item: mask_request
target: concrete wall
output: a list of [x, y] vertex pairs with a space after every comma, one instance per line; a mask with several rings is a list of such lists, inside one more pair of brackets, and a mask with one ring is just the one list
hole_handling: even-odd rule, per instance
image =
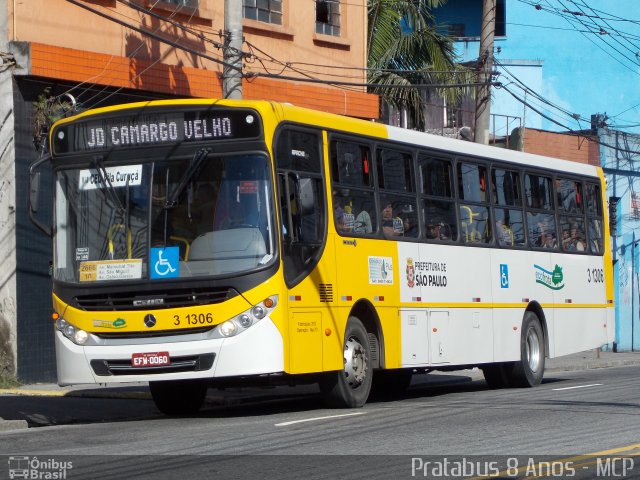
[[0, 73], [0, 245], [0, 256], [3, 260], [0, 272], [0, 374], [4, 373], [15, 374], [16, 370], [17, 348], [17, 311], [16, 288], [16, 217], [15, 213], [16, 201], [14, 120], [12, 74], [11, 70], [6, 70]]

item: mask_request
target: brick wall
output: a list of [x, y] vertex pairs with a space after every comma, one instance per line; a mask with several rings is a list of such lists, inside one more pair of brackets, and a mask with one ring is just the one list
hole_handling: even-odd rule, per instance
[[[89, 85], [93, 84], [164, 93], [172, 95], [205, 98], [221, 98], [222, 88], [218, 72], [194, 68], [145, 61], [36, 43], [31, 43], [31, 74], [37, 76], [70, 81]], [[298, 106], [365, 119], [375, 119], [379, 118], [378, 96], [362, 92], [349, 91], [312, 83], [255, 78], [249, 81], [243, 80], [243, 97], [247, 99], [256, 99], [288, 102]]]
[[526, 152], [564, 159], [581, 163], [596, 165], [600, 165], [599, 148], [597, 143], [583, 136], [546, 131], [534, 129], [526, 128], [524, 135], [524, 151]]

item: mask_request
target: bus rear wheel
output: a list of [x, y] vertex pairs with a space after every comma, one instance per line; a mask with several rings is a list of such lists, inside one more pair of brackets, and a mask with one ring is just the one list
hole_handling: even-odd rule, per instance
[[540, 321], [538, 317], [535, 313], [529, 311], [525, 313], [523, 321], [521, 335], [521, 343], [520, 347], [521, 359], [514, 364], [511, 379], [512, 386], [519, 387], [532, 387], [540, 384], [544, 373], [546, 352], [545, 346], [544, 335]]
[[348, 320], [344, 338], [344, 370], [326, 373], [320, 385], [327, 405], [334, 408], [355, 408], [362, 407], [366, 402], [370, 394], [372, 381], [372, 369], [370, 363], [368, 336], [366, 329], [360, 320], [352, 316]]
[[177, 380], [175, 381], [155, 381], [149, 382], [150, 391], [154, 402], [157, 408], [163, 413], [167, 415], [185, 415], [197, 413], [200, 409], [204, 401], [208, 387], [207, 382], [202, 380]]

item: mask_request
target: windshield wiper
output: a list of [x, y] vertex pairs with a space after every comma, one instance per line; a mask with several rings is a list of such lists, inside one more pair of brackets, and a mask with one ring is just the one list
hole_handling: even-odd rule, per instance
[[[93, 158], [94, 164], [102, 177], [107, 187], [107, 192], [109, 197], [117, 209], [121, 212], [127, 212], [127, 210], [120, 200], [107, 173], [103, 163], [103, 157], [97, 156]], [[127, 184], [128, 187], [128, 181]]]
[[205, 160], [208, 156], [210, 152], [210, 149], [198, 149], [195, 153], [189, 164], [189, 166], [181, 178], [179, 182], [165, 203], [165, 209], [169, 209], [175, 207], [178, 203], [179, 198], [188, 184], [200, 170]]

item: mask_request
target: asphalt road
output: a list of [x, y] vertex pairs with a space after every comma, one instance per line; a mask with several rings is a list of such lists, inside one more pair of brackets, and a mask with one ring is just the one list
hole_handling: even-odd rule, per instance
[[[68, 398], [0, 396], [0, 417], [19, 412], [36, 428], [0, 433], [0, 455], [75, 462], [75, 470], [69, 470], [66, 478], [130, 478], [173, 478], [189, 475], [195, 478], [356, 478], [462, 478], [457, 476], [435, 475], [429, 466], [445, 460], [473, 462], [475, 474], [484, 467], [503, 473], [517, 461], [520, 468], [535, 460], [528, 474], [519, 469], [517, 477], [558, 478], [596, 478], [596, 473], [624, 473], [626, 478], [640, 478], [640, 459], [623, 471], [623, 463], [601, 464], [601, 472], [591, 470], [596, 460], [576, 471], [576, 459], [584, 454], [597, 453], [597, 458], [639, 452], [640, 404], [637, 394], [640, 382], [636, 366], [548, 373], [542, 385], [533, 389], [490, 390], [478, 375], [440, 375], [435, 384], [433, 377], [418, 378], [406, 394], [368, 403], [364, 408], [353, 410], [326, 410], [312, 389], [279, 391], [230, 392], [222, 403], [216, 393], [198, 416], [187, 418], [164, 418], [147, 399]], [[543, 460], [550, 475], [541, 477], [536, 466]]]

